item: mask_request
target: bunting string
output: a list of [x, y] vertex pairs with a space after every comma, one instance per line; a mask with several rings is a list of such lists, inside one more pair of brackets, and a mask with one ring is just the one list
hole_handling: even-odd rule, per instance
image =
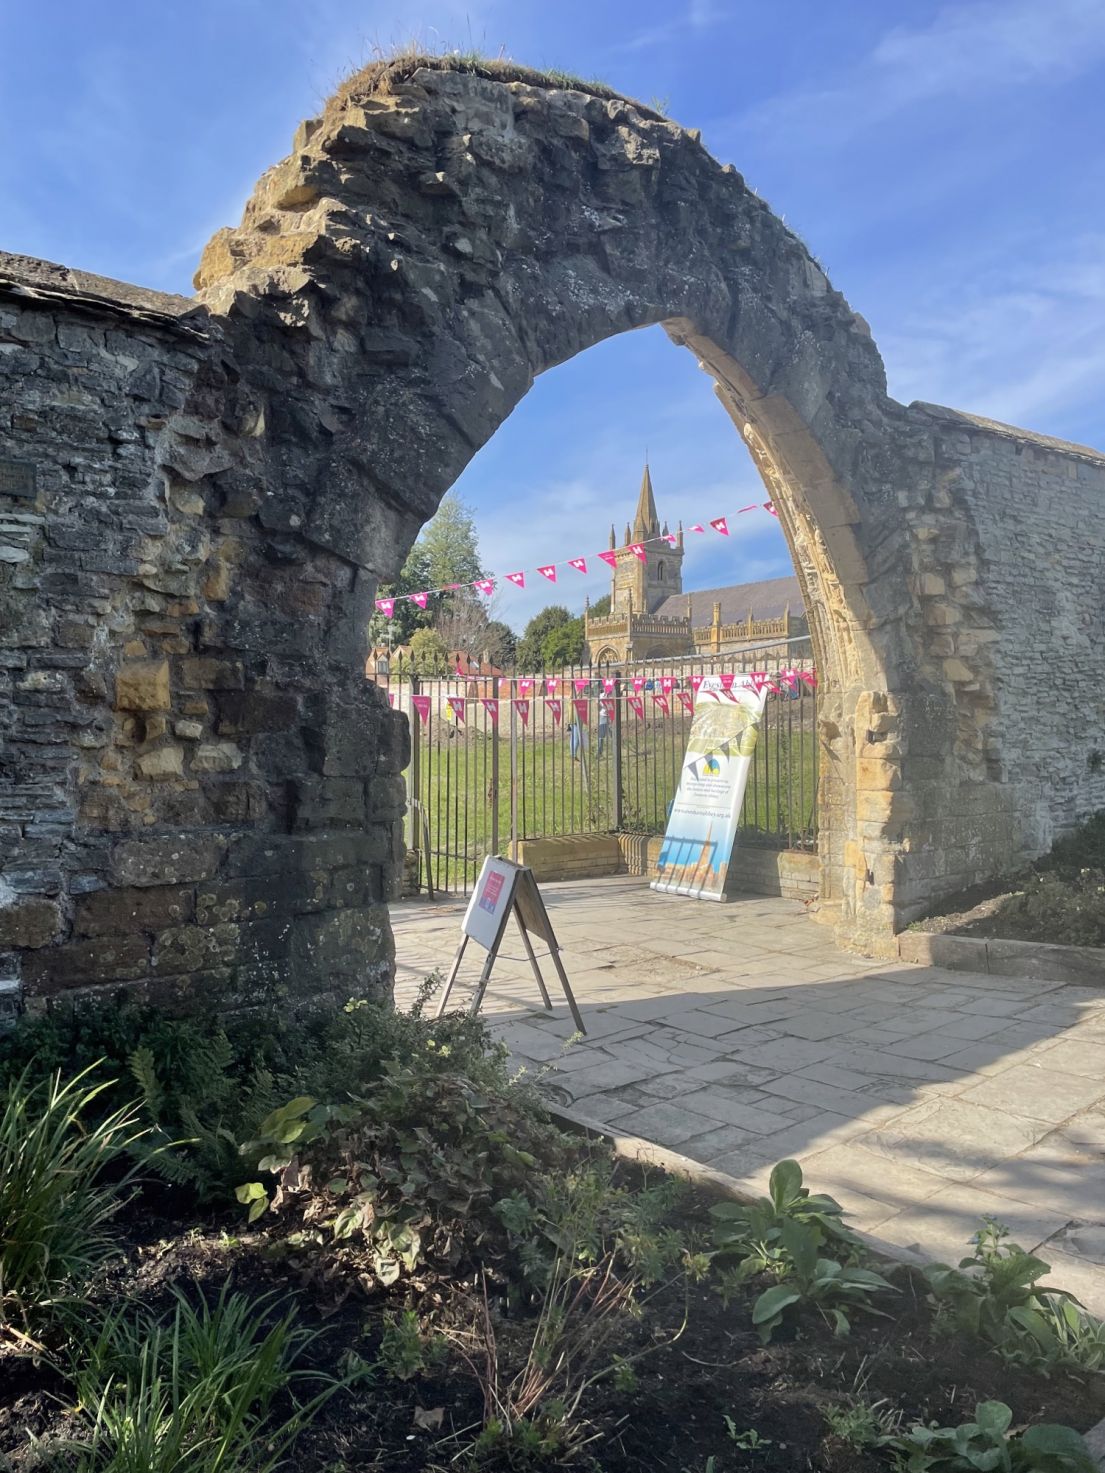
[[[501, 583], [508, 583], [520, 589], [526, 588], [526, 569], [498, 575], [485, 576], [466, 584], [453, 584], [375, 599], [375, 606], [387, 619], [392, 617], [396, 603], [405, 601], [414, 603], [421, 609], [427, 608], [430, 597], [446, 594], [469, 586], [488, 598]], [[612, 568], [616, 566], [620, 556], [631, 555], [643, 563], [647, 563], [649, 546], [659, 543], [674, 548], [677, 543], [677, 533], [666, 532], [616, 549], [600, 551], [593, 555]], [[720, 536], [731, 535], [728, 517], [722, 516], [709, 520], [708, 524], [694, 523], [687, 529], [690, 533], [706, 535], [707, 526]], [[589, 563], [585, 555], [562, 560], [563, 565], [586, 576]], [[778, 514], [773, 502], [751, 504], [738, 509], [736, 516], [762, 509], [777, 518]], [[552, 583], [557, 583], [559, 563], [548, 563], [536, 567], [537, 573]]]
[[[665, 717], [681, 714], [673, 708], [671, 697], [676, 696], [683, 713], [692, 714], [705, 675], [697, 674], [684, 678], [673, 676], [594, 677], [569, 679], [575, 693], [569, 702], [576, 722], [581, 726], [590, 724], [591, 702], [596, 700], [601, 722], [614, 720], [616, 702], [622, 702], [639, 721], [647, 718], [646, 695], [651, 696], [651, 705]], [[483, 677], [517, 687], [518, 695], [496, 696], [445, 694], [442, 709], [453, 725], [464, 726], [467, 705], [483, 707], [492, 723], [497, 725], [502, 707], [512, 706], [525, 727], [536, 706], [543, 706], [558, 727], [562, 723], [567, 703], [558, 693], [562, 677], [551, 676], [544, 678], [545, 692], [534, 694], [535, 678]], [[812, 691], [818, 683], [815, 669], [785, 667], [771, 674], [767, 670], [719, 674], [721, 690], [709, 692], [719, 700], [736, 700], [733, 686], [746, 687], [780, 697], [797, 698], [804, 687]], [[434, 697], [426, 693], [411, 693], [411, 704], [423, 726], [427, 724], [434, 710]], [[395, 705], [394, 692], [389, 692], [389, 704]]]

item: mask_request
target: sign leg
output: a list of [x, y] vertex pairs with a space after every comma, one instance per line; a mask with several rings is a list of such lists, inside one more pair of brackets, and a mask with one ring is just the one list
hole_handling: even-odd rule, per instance
[[550, 949], [551, 956], [577, 1029], [581, 1034], [586, 1035], [586, 1029], [568, 980], [565, 970], [561, 961], [558, 947], [554, 944]]
[[454, 985], [469, 938], [464, 933], [457, 951], [444, 988], [437, 1012], [436, 1017], [441, 1018], [446, 1010], [451, 992]]
[[486, 991], [490, 976], [497, 954], [497, 947], [489, 951], [471, 1005], [470, 1012], [474, 1017], [479, 1011]]
[[528, 932], [516, 908], [515, 914], [529, 961], [535, 975], [545, 1009], [552, 1012], [552, 1004], [539, 967], [538, 961], [529, 938]]

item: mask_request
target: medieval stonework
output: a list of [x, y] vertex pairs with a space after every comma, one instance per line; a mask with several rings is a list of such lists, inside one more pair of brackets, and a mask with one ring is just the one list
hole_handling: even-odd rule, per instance
[[[609, 614], [585, 613], [586, 659], [592, 663], [613, 665], [691, 655], [713, 656], [741, 652], [758, 645], [764, 657], [787, 663], [787, 641], [809, 634], [798, 579], [794, 576], [683, 594], [682, 565], [685, 549], [682, 525], [673, 534], [658, 516], [650, 471], [646, 463], [633, 523], [626, 523], [624, 539], [620, 544], [611, 525], [608, 549], [614, 554]], [[632, 549], [642, 546], [644, 559]]]
[[475, 75], [414, 62], [364, 73], [296, 134], [291, 155], [263, 176], [238, 228], [219, 232], [203, 254], [194, 300], [157, 295], [38, 261], [0, 257], [0, 793], [0, 989], [33, 1005], [75, 989], [127, 988], [166, 1001], [238, 1005], [278, 991], [387, 993], [393, 960], [386, 908], [400, 868], [407, 725], [364, 674], [368, 618], [378, 580], [393, 576], [446, 489], [544, 370], [612, 334], [656, 322], [697, 355], [765, 480], [794, 556], [822, 680], [821, 912], [850, 943], [876, 951], [941, 895], [1008, 868], [1105, 801], [1104, 457], [948, 410], [892, 401], [871, 335], [801, 245], [734, 169], [712, 160], [695, 134], [624, 100], [551, 87], [534, 73]]

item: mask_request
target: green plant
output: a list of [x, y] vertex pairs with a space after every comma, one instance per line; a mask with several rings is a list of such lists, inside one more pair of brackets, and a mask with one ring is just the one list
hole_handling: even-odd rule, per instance
[[[225, 1287], [211, 1304], [201, 1294], [195, 1307], [178, 1290], [172, 1317], [165, 1323], [127, 1302], [100, 1318], [89, 1331], [75, 1334], [70, 1353], [80, 1430], [49, 1449], [70, 1455], [75, 1473], [267, 1473], [281, 1463], [295, 1438], [343, 1383], [295, 1367], [314, 1336], [298, 1326], [292, 1308], [281, 1313], [273, 1295], [254, 1300]], [[308, 1383], [322, 1384], [315, 1395], [274, 1425], [273, 1413], [277, 1399]]]
[[1049, 1273], [1051, 1265], [1008, 1240], [1008, 1229], [989, 1217], [973, 1238], [974, 1251], [955, 1268], [942, 1264], [927, 1264], [923, 1273], [939, 1312], [958, 1330], [986, 1341], [1009, 1361], [1042, 1369], [1061, 1362], [1098, 1370], [1105, 1362], [1105, 1326], [1086, 1313], [1066, 1291], [1040, 1288], [1038, 1281]]
[[879, 1447], [896, 1434], [901, 1422], [901, 1413], [883, 1398], [871, 1403], [860, 1399], [850, 1401], [843, 1405], [826, 1405], [823, 1411], [830, 1433], [858, 1451]]
[[1010, 1407], [993, 1400], [976, 1405], [974, 1421], [954, 1428], [918, 1425], [886, 1439], [884, 1444], [893, 1452], [902, 1473], [1000, 1473], [1095, 1473], [1097, 1465], [1080, 1435], [1068, 1427], [1052, 1424], [1039, 1424], [1019, 1434], [1009, 1435], [1012, 1419]]
[[425, 1370], [427, 1361], [426, 1348], [418, 1316], [414, 1310], [403, 1310], [398, 1316], [388, 1316], [385, 1320], [378, 1353], [378, 1363], [387, 1375], [395, 1379], [408, 1380]]
[[813, 1194], [803, 1185], [803, 1175], [799, 1162], [789, 1159], [780, 1162], [773, 1168], [769, 1180], [769, 1195], [750, 1203], [726, 1202], [715, 1205], [710, 1211], [716, 1225], [715, 1242], [720, 1256], [738, 1255], [744, 1263], [752, 1261], [746, 1273], [761, 1272], [772, 1268], [783, 1255], [781, 1236], [785, 1223], [796, 1223], [816, 1228], [823, 1240], [848, 1257], [861, 1247], [861, 1240], [843, 1222], [843, 1210], [835, 1200], [827, 1195]]
[[746, 1451], [757, 1451], [774, 1446], [773, 1440], [764, 1437], [754, 1428], [739, 1430], [733, 1418], [725, 1414], [724, 1419], [730, 1440], [739, 1448]]
[[[134, 1110], [124, 1105], [96, 1122], [88, 1121], [96, 1100], [110, 1085], [109, 1081], [90, 1082], [90, 1069], [62, 1084], [58, 1076], [32, 1085], [28, 1069], [8, 1082], [0, 1103], [0, 1336], [24, 1328], [36, 1318], [58, 1308], [112, 1252], [112, 1240], [104, 1228], [117, 1210], [130, 1175], [118, 1171], [120, 1160], [141, 1136]], [[115, 1180], [106, 1176], [114, 1168]]]
[[871, 1295], [882, 1292], [896, 1292], [894, 1286], [875, 1271], [821, 1257], [822, 1236], [820, 1228], [814, 1224], [791, 1221], [781, 1225], [779, 1244], [781, 1256], [775, 1263], [775, 1270], [785, 1275], [782, 1281], [763, 1291], [752, 1306], [752, 1321], [764, 1342], [768, 1342], [793, 1306], [815, 1307], [840, 1336], [850, 1333], [849, 1311], [859, 1310], [874, 1314], [882, 1313], [871, 1304]]

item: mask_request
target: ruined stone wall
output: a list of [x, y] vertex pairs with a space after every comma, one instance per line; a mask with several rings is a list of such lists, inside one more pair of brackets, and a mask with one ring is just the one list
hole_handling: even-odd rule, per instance
[[239, 392], [217, 326], [192, 303], [0, 257], [0, 360], [15, 391], [0, 413], [0, 1013], [18, 1000], [121, 985], [169, 1004], [246, 1006], [283, 992], [387, 992], [392, 954], [384, 900], [394, 889], [407, 732], [376, 690], [326, 654], [334, 620], [344, 624], [358, 571], [329, 555], [267, 537], [261, 525], [263, 488], [242, 471], [257, 412]]
[[0, 987], [33, 1000], [122, 984], [159, 1000], [241, 1007], [278, 993], [387, 992], [393, 964], [385, 901], [396, 889], [408, 727], [363, 675], [371, 601], [459, 473], [544, 370], [612, 334], [656, 323], [697, 356], [734, 424], [734, 457], [751, 454], [775, 503], [801, 582], [821, 679], [820, 908], [847, 944], [889, 954], [895, 930], [961, 885], [1007, 870], [1101, 800], [1102, 458], [925, 406], [894, 403], [871, 334], [782, 221], [692, 134], [625, 100], [558, 88], [529, 75], [477, 76], [414, 62], [355, 80], [296, 135], [293, 154], [263, 176], [238, 228], [218, 232], [203, 255], [195, 301], [161, 296], [38, 262], [0, 258], [0, 876]]

